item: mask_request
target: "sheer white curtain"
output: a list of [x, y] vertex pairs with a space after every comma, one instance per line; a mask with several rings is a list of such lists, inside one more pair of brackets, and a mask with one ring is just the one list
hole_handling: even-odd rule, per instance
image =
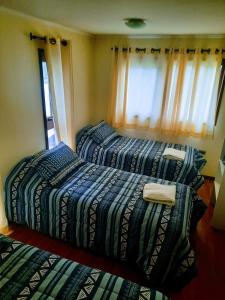
[[210, 53], [202, 53], [200, 48], [190, 54], [187, 49], [169, 50], [163, 49], [159, 52], [148, 49], [144, 51], [137, 51], [131, 48], [128, 51], [118, 47], [117, 51], [113, 51], [113, 62], [114, 68], [112, 98], [111, 106], [109, 110], [109, 121], [114, 127], [137, 128], [137, 127], [158, 130], [171, 134], [181, 134], [204, 137], [213, 135], [214, 123], [217, 101], [217, 95], [222, 57], [215, 49], [211, 49]]
[[3, 188], [3, 184], [1, 174], [0, 177], [0, 232], [3, 233], [5, 232], [3, 231], [7, 231], [8, 222], [7, 221], [5, 213], [4, 201]]
[[159, 126], [163, 96], [163, 91], [162, 87], [165, 83], [166, 69], [166, 55], [158, 53], [151, 53], [150, 49], [146, 52], [140, 52], [136, 53], [132, 48], [128, 51], [124, 51], [123, 48], [119, 48], [118, 51], [114, 51], [114, 70], [113, 93], [112, 105], [109, 114], [109, 120], [114, 127], [134, 127], [155, 128]]
[[71, 44], [68, 42], [67, 46], [63, 46], [60, 39], [56, 39], [56, 44], [46, 43], [46, 59], [48, 67], [49, 79], [51, 96], [53, 113], [56, 133], [58, 141], [62, 141], [69, 145], [70, 147], [74, 148], [73, 113], [73, 101], [74, 103], [73, 94], [72, 65], [71, 48]]
[[201, 53], [200, 49], [193, 53], [187, 53], [186, 49], [184, 49], [178, 53], [174, 52], [168, 55], [168, 63], [165, 92], [164, 97], [164, 104], [162, 109], [161, 130], [177, 134], [182, 134], [205, 137], [206, 135], [211, 136], [213, 135], [215, 115], [217, 102], [217, 96], [221, 65], [222, 58], [220, 54], [215, 54], [215, 49], [209, 53]]

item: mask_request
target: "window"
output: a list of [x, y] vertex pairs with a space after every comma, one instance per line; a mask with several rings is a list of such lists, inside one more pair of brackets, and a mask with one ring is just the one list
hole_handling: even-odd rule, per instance
[[40, 72], [42, 101], [43, 115], [44, 123], [45, 135], [46, 149], [50, 149], [56, 146], [57, 142], [56, 134], [55, 130], [54, 121], [52, 110], [51, 94], [50, 92], [49, 81], [47, 63], [45, 57], [44, 49], [38, 49], [39, 60]]
[[156, 53], [148, 50], [139, 52], [132, 48], [127, 51], [121, 48], [114, 52], [114, 75], [112, 104], [110, 113], [109, 120], [114, 127], [135, 128], [144, 128], [154, 130], [158, 130], [170, 134], [179, 134], [204, 137], [213, 135], [217, 104], [217, 97], [219, 81], [221, 69], [221, 54], [212, 50], [207, 53], [200, 51], [190, 53], [184, 49], [177, 51], [160, 51]]
[[215, 120], [215, 126], [217, 123], [219, 113], [222, 100], [225, 87], [225, 59], [223, 58], [221, 66], [220, 78], [219, 82], [218, 93], [218, 101]]

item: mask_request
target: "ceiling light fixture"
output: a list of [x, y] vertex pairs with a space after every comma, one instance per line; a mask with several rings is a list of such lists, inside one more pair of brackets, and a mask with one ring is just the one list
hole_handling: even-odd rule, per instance
[[126, 25], [131, 28], [136, 29], [144, 27], [146, 25], [145, 20], [146, 19], [136, 18], [128, 18], [124, 19]]

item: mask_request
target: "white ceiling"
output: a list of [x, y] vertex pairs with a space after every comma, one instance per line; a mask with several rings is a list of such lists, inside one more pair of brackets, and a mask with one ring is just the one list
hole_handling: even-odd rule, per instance
[[[76, 29], [95, 34], [189, 34], [225, 34], [225, 0], [0, 0], [0, 4], [5, 7], [27, 14]], [[124, 25], [123, 19], [130, 17], [147, 18], [147, 24], [144, 28], [138, 29], [130, 29]]]

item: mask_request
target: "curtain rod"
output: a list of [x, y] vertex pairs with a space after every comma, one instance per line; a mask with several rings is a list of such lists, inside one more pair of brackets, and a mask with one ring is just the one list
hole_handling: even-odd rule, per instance
[[[42, 40], [46, 42], [47, 42], [47, 37], [45, 36], [41, 36], [35, 35], [30, 32], [29, 37], [30, 35], [30, 40]], [[53, 37], [51, 38], [49, 38], [49, 42], [53, 45], [57, 44], [56, 43], [56, 39]], [[68, 42], [64, 39], [63, 40], [62, 38], [61, 43], [63, 46], [67, 46]]]
[[[179, 52], [180, 49], [178, 48], [165, 48], [165, 53], [169, 53], [172, 49], [175, 52]], [[160, 53], [161, 52], [161, 48], [149, 48], [151, 49], [151, 53], [155, 53], [156, 52]], [[204, 53], [208, 53], [208, 55], [211, 51], [211, 49], [209, 48], [206, 49], [202, 48], [201, 51], [202, 55]], [[141, 52], [142, 51], [144, 52], [148, 49], [146, 48], [135, 48], [136, 53], [137, 52]], [[187, 53], [195, 53], [196, 49], [187, 48]], [[131, 48], [129, 47], [124, 47], [126, 48], [122, 48], [122, 51], [127, 52], [125, 51], [130, 51]], [[112, 47], [111, 50], [119, 51], [118, 50], [120, 49], [117, 47]], [[215, 52], [217, 55], [220, 51], [220, 49], [216, 48], [215, 51]], [[221, 49], [221, 52], [222, 54], [225, 53], [225, 49]]]

